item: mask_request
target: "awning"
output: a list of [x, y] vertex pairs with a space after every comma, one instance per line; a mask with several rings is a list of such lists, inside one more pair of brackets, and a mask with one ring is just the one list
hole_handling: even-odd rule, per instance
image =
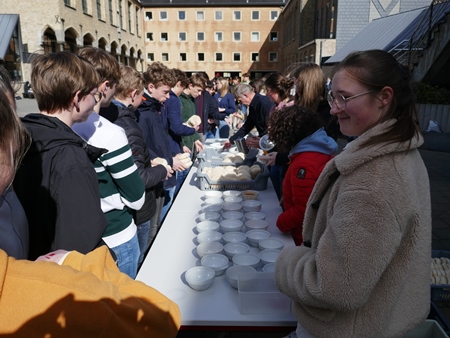
[[361, 51], [373, 49], [379, 49], [389, 51], [397, 46], [400, 46], [410, 38], [422, 16], [428, 7], [422, 8], [389, 16], [383, 18], [375, 19], [366, 26], [352, 39], [327, 60], [324, 64], [331, 64], [340, 62], [349, 54], [355, 51]]
[[4, 60], [7, 51], [9, 46], [10, 41], [13, 35], [14, 30], [19, 20], [19, 14], [0, 14], [0, 60]]

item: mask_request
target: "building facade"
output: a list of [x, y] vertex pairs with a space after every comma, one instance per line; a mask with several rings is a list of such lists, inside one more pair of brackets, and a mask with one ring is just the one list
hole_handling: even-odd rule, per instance
[[281, 24], [278, 18], [285, 4], [285, 0], [275, 1], [228, 0], [220, 1], [171, 0], [163, 1], [143, 0], [144, 21], [145, 57], [145, 62], [161, 61], [170, 68], [177, 68], [189, 73], [204, 71], [211, 77], [218, 75], [227, 77], [240, 76], [244, 73], [250, 73], [252, 78], [257, 78], [269, 72], [281, 70], [280, 65], [281, 52], [280, 48]]
[[1, 12], [9, 14], [19, 14], [20, 18], [22, 42], [23, 44], [21, 68], [22, 75], [20, 80], [25, 81], [30, 80], [30, 58], [33, 53], [52, 52], [66, 50], [75, 52], [84, 46], [93, 46], [101, 48], [111, 53], [121, 62], [141, 70], [145, 69], [144, 58], [144, 34], [141, 2], [137, 0], [41, 0], [31, 3], [27, 1], [2, 0]]

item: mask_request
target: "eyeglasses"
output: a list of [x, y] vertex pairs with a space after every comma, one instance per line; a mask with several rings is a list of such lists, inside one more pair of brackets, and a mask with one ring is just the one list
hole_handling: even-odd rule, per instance
[[346, 98], [341, 94], [336, 94], [336, 97], [334, 97], [331, 90], [330, 89], [327, 96], [327, 100], [331, 108], [333, 105], [333, 103], [336, 103], [336, 108], [345, 110], [347, 107], [347, 101], [358, 97], [364, 95], [374, 92], [376, 90], [372, 90], [368, 91], [355, 95]]
[[97, 92], [93, 94], [91, 92], [90, 95], [92, 95], [94, 99], [96, 104], [100, 101], [102, 97], [102, 93], [101, 92]]

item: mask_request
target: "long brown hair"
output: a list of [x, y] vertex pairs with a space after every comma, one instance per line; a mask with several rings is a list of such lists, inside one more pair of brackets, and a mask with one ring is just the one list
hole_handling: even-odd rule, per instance
[[324, 98], [325, 92], [325, 81], [323, 72], [319, 65], [312, 63], [302, 63], [290, 73], [290, 77], [295, 78], [296, 92], [294, 101], [296, 105], [298, 105], [316, 112], [320, 102]]
[[392, 88], [393, 92], [393, 99], [389, 108], [385, 116], [385, 120], [391, 119], [395, 119], [395, 123], [384, 133], [368, 140], [361, 146], [366, 146], [384, 142], [393, 143], [411, 141], [414, 137], [418, 137], [421, 133], [418, 120], [418, 115], [415, 102], [415, 96], [412, 87], [412, 78], [408, 69], [400, 64], [391, 54], [381, 50], [370, 50], [351, 53], [339, 64], [334, 68], [334, 73], [344, 70], [357, 81], [369, 90], [378, 91], [387, 86]]

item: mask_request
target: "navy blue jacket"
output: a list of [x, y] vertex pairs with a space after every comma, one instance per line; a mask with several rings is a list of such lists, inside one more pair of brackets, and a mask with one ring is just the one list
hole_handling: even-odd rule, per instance
[[[173, 166], [172, 154], [167, 133], [163, 125], [161, 111], [161, 103], [157, 100], [144, 93], [142, 102], [135, 113], [137, 122], [142, 132], [144, 140], [146, 144], [152, 159], [158, 157], [166, 159], [169, 165]], [[176, 175], [173, 175], [172, 177], [164, 181], [164, 188], [167, 189], [176, 186]]]
[[259, 93], [255, 93], [255, 95], [249, 105], [249, 112], [246, 120], [244, 124], [233, 136], [228, 139], [233, 144], [236, 139], [242, 138], [248, 134], [255, 126], [260, 136], [266, 134], [267, 130], [267, 124], [269, 117], [269, 113], [274, 104], [267, 96], [260, 95]]
[[169, 99], [167, 99], [161, 109], [163, 127], [168, 131], [169, 140], [172, 157], [181, 152], [181, 136], [186, 136], [193, 135], [196, 129], [184, 125], [181, 116], [181, 102], [178, 96], [171, 90]]

